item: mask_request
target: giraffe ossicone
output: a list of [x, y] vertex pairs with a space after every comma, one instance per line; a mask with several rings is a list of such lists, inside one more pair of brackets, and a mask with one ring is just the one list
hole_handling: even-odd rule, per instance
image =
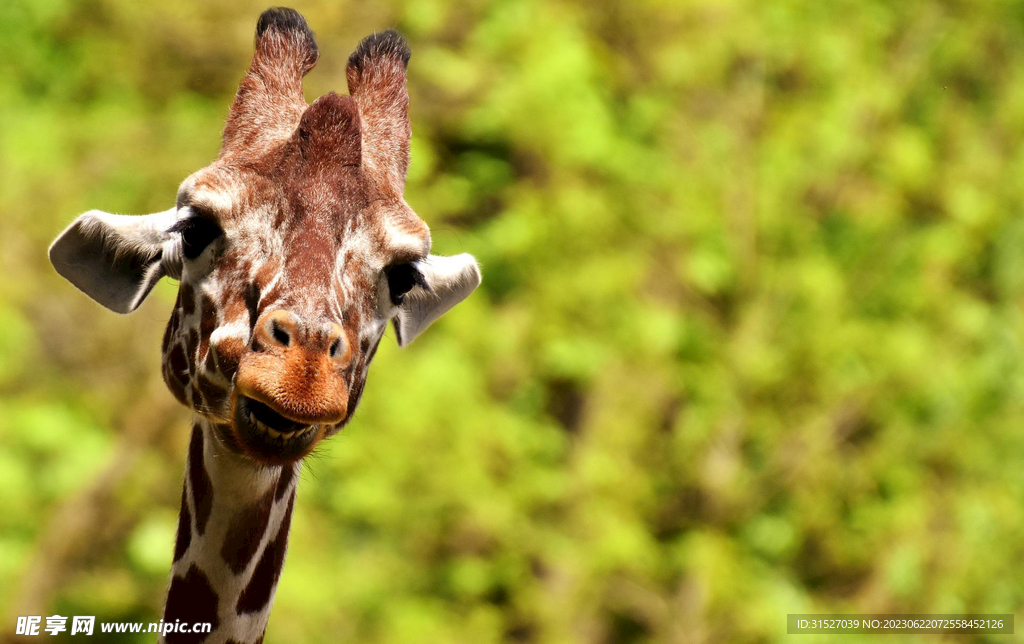
[[[91, 210], [77, 218], [53, 243], [48, 254], [56, 270], [95, 301], [120, 314], [134, 311], [163, 276], [180, 280], [177, 299], [163, 338], [163, 377], [174, 396], [195, 412], [164, 623], [175, 625], [160, 641], [250, 644], [262, 640], [284, 558], [300, 462], [320, 441], [339, 431], [352, 416], [362, 392], [369, 364], [390, 322], [403, 346], [480, 285], [480, 271], [472, 255], [445, 257], [430, 254], [429, 228], [403, 200], [411, 133], [405, 75], [410, 52], [402, 36], [391, 30], [365, 38], [349, 58], [346, 76], [350, 95], [328, 94], [307, 105], [300, 81], [318, 60], [318, 48], [305, 19], [293, 9], [266, 10], [257, 22], [254, 56], [230, 109], [218, 159], [182, 182], [174, 209], [134, 217]], [[212, 623], [211, 633], [186, 632], [182, 627], [198, 622]]]

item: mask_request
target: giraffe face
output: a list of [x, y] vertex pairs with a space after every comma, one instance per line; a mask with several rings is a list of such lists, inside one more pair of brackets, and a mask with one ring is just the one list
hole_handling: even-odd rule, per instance
[[[178, 232], [184, 245], [181, 280], [177, 302], [168, 324], [163, 347], [164, 380], [179, 400], [213, 419], [224, 443], [262, 461], [290, 461], [305, 455], [321, 439], [337, 431], [351, 417], [362, 391], [368, 366], [382, 336], [411, 287], [424, 279], [418, 267], [428, 261], [430, 245], [429, 229], [402, 200], [379, 191], [359, 165], [329, 164], [310, 170], [301, 151], [301, 134], [268, 149], [257, 163], [218, 162], [187, 179], [178, 194]], [[345, 117], [343, 97], [329, 96], [309, 108], [339, 110], [339, 118]]]
[[301, 77], [315, 64], [319, 51], [305, 22], [295, 11], [265, 11], [257, 26], [256, 51], [229, 114], [219, 158], [181, 183], [175, 209], [139, 218], [91, 211], [78, 218], [52, 245], [49, 257], [59, 272], [100, 303], [122, 313], [134, 310], [162, 275], [180, 279], [177, 300], [163, 339], [163, 376], [174, 396], [210, 421], [219, 440], [230, 449], [263, 464], [285, 464], [300, 459], [349, 421], [362, 392], [369, 364], [390, 321], [402, 346], [474, 289], [481, 277], [471, 256], [431, 256], [429, 229], [403, 198], [410, 132], [404, 74], [409, 56], [404, 40], [392, 31], [366, 38], [349, 59], [347, 74], [350, 96], [327, 94], [307, 106], [301, 92]]

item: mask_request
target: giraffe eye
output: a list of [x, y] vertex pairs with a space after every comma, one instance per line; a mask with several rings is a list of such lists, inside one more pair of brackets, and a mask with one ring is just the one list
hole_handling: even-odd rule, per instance
[[391, 266], [385, 269], [385, 273], [388, 281], [391, 302], [396, 306], [400, 306], [402, 303], [406, 294], [417, 284], [426, 289], [426, 283], [422, 275], [418, 269], [410, 263], [404, 263]]
[[182, 240], [182, 249], [184, 256], [188, 259], [196, 259], [202, 253], [205, 248], [222, 234], [220, 227], [212, 218], [201, 216], [193, 216], [179, 221], [171, 229], [180, 232]]

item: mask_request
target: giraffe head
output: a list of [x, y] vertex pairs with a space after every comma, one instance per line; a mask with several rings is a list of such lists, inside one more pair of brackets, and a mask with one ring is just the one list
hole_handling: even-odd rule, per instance
[[289, 8], [264, 11], [257, 24], [254, 57], [231, 107], [218, 159], [182, 182], [174, 209], [149, 215], [129, 216], [90, 211], [77, 218], [52, 244], [49, 258], [58, 272], [99, 303], [122, 314], [135, 310], [162, 276], [180, 279], [177, 301], [163, 341], [163, 376], [176, 398], [209, 419], [223, 445], [262, 464], [284, 464], [306, 456], [321, 439], [338, 431], [352, 415], [362, 392], [369, 364], [390, 321], [399, 345], [408, 344], [427, 326], [474, 290], [481, 278], [472, 256], [432, 256], [429, 229], [405, 202], [403, 192], [409, 157], [410, 128], [405, 73], [410, 54], [403, 38], [392, 30], [365, 38], [350, 57], [347, 68], [348, 96], [330, 93], [307, 105], [300, 81], [319, 59], [317, 45], [303, 17]]

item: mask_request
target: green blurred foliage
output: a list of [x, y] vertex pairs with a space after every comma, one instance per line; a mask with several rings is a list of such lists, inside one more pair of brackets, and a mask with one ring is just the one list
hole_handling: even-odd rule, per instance
[[[363, 35], [394, 25], [407, 35], [414, 53], [409, 76], [414, 134], [407, 200], [432, 226], [436, 251], [476, 253], [486, 276], [480, 290], [405, 351], [382, 344], [357, 419], [306, 463], [286, 567], [268, 630], [268, 642], [627, 642], [782, 642], [787, 612], [1020, 613], [1024, 605], [1024, 372], [1020, 365], [1024, 294], [1024, 3], [942, 2], [407, 0], [390, 3], [315, 0], [298, 6], [318, 32], [323, 60], [305, 82], [308, 98], [343, 88], [346, 56]], [[259, 3], [9, 0], [0, 4], [0, 299], [0, 604], [15, 606], [60, 512], [98, 479], [114, 474], [111, 520], [71, 539], [89, 544], [36, 614], [95, 614], [106, 620], [157, 620], [168, 576], [187, 424], [158, 385], [159, 341], [176, 287], [167, 283], [130, 319], [104, 312], [59, 278], [46, 262], [46, 245], [77, 213], [93, 207], [131, 213], [166, 209], [180, 180], [215, 157], [226, 110], [248, 60]], [[153, 400], [170, 410], [171, 436], [121, 448]]]

